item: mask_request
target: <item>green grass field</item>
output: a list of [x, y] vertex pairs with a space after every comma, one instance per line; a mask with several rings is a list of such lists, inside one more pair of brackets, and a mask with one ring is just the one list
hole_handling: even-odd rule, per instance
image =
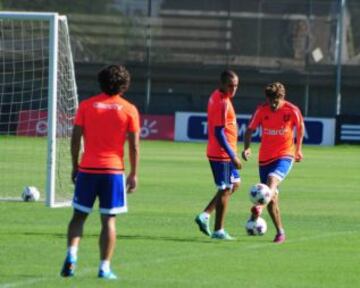
[[254, 156], [241, 172], [243, 181], [242, 188], [232, 197], [226, 224], [227, 230], [238, 239], [233, 242], [214, 241], [200, 234], [193, 220], [196, 214], [202, 210], [215, 191], [208, 163], [205, 157], [205, 144], [142, 141], [140, 183], [137, 193], [129, 196], [129, 213], [118, 217], [118, 242], [112, 265], [114, 270], [121, 278], [116, 282], [106, 282], [97, 279], [99, 218], [96, 210], [88, 219], [80, 249], [76, 277], [65, 280], [58, 275], [65, 255], [66, 227], [72, 212], [71, 208], [48, 209], [41, 203], [0, 202], [0, 287], [187, 287], [285, 287], [314, 287], [319, 288], [360, 287], [360, 247], [360, 146], [318, 147], [304, 146], [304, 162], [294, 165], [293, 170], [281, 187], [281, 208], [288, 239], [282, 246], [271, 243], [275, 232], [268, 215], [263, 213], [269, 227], [267, 234], [261, 237], [250, 237], [245, 234], [244, 225], [249, 215], [250, 204], [247, 193], [249, 186], [257, 182], [256, 145], [253, 150]]

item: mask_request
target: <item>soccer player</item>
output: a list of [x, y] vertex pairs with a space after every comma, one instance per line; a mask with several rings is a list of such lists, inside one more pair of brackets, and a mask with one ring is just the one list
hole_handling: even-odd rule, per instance
[[[258, 106], [249, 123], [244, 138], [244, 149], [242, 153], [242, 158], [247, 161], [251, 154], [250, 144], [252, 135], [259, 125], [262, 129], [261, 145], [259, 152], [259, 171], [261, 183], [267, 184], [271, 190], [273, 197], [267, 207], [269, 213], [277, 231], [274, 241], [276, 243], [281, 243], [285, 241], [285, 231], [281, 219], [279, 204], [279, 192], [278, 187], [282, 181], [286, 178], [292, 167], [294, 161], [299, 162], [303, 159], [302, 146], [304, 131], [304, 124], [302, 115], [298, 107], [288, 101], [285, 100], [286, 91], [284, 85], [278, 82], [276, 82], [268, 85], [265, 89], [266, 103]], [[256, 219], [262, 213], [263, 205], [251, 207], [252, 219]], [[294, 126], [296, 129], [296, 141], [294, 146]]]
[[[78, 247], [83, 233], [83, 227], [88, 215], [92, 210], [96, 198], [98, 197], [101, 216], [101, 230], [99, 238], [100, 262], [98, 273], [98, 278], [111, 279], [118, 278], [111, 270], [110, 263], [114, 251], [116, 240], [116, 215], [127, 211], [126, 192], [134, 192], [137, 186], [137, 175], [139, 155], [139, 115], [136, 107], [123, 98], [123, 94], [128, 90], [130, 83], [130, 75], [124, 66], [110, 65], [99, 72], [98, 79], [102, 93], [81, 102], [75, 120], [71, 142], [72, 169], [72, 179], [75, 184], [73, 203], [74, 210], [72, 218], [68, 226], [67, 240], [68, 250], [61, 273], [63, 277], [73, 276], [77, 258]], [[125, 182], [123, 150], [126, 139], [128, 138], [130, 171]], [[83, 139], [84, 151], [79, 162], [81, 139]]]
[[[217, 192], [203, 211], [203, 212], [196, 216], [195, 220], [201, 232], [215, 239], [230, 240], [234, 239], [224, 228], [224, 222], [229, 200], [231, 195], [240, 185], [240, 176], [237, 169], [241, 169], [241, 162], [237, 154], [237, 143], [238, 133], [236, 115], [231, 101], [237, 90], [239, 83], [239, 79], [235, 72], [228, 70], [224, 70], [221, 75], [219, 88], [214, 91], [209, 98], [207, 111], [208, 123], [208, 135], [207, 156], [209, 160], [215, 183], [217, 187]], [[215, 218], [214, 231], [212, 234], [209, 227], [210, 218], [210, 214], [215, 210]]]

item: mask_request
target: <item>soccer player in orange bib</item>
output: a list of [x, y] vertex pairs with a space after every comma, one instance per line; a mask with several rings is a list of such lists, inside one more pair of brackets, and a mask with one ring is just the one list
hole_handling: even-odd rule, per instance
[[[240, 186], [240, 176], [237, 170], [241, 168], [241, 162], [237, 155], [237, 143], [238, 133], [236, 115], [231, 101], [237, 91], [239, 80], [235, 72], [226, 69], [221, 75], [220, 80], [220, 87], [211, 94], [208, 104], [208, 136], [207, 155], [213, 175], [218, 191], [208, 204], [202, 213], [196, 216], [195, 220], [201, 232], [215, 239], [230, 240], [234, 239], [224, 228], [225, 216], [229, 200], [231, 195]], [[212, 234], [209, 227], [210, 214], [216, 209], [215, 222], [215, 228]]]
[[[251, 154], [250, 144], [252, 135], [259, 125], [262, 129], [261, 144], [259, 152], [259, 171], [261, 183], [267, 184], [271, 190], [273, 196], [267, 208], [277, 231], [274, 241], [276, 243], [281, 243], [285, 241], [285, 231], [281, 219], [279, 204], [279, 193], [278, 186], [283, 181], [290, 171], [294, 161], [299, 162], [303, 159], [302, 146], [304, 131], [304, 123], [302, 115], [299, 108], [285, 99], [286, 94], [284, 85], [278, 82], [276, 82], [268, 85], [265, 89], [266, 103], [258, 106], [249, 123], [244, 138], [244, 149], [242, 153], [242, 157], [246, 162]], [[251, 208], [252, 219], [256, 219], [262, 212], [263, 206], [259, 205]], [[294, 146], [294, 126], [296, 129], [296, 141]]]
[[[137, 171], [139, 155], [139, 133], [140, 129], [138, 112], [135, 106], [131, 104], [123, 98], [123, 94], [127, 91], [130, 84], [130, 75], [124, 66], [110, 65], [99, 72], [98, 79], [102, 93], [81, 102], [76, 115], [71, 142], [71, 151], [73, 167], [72, 179], [75, 184], [75, 189], [73, 201], [74, 212], [68, 227], [67, 241], [68, 249], [61, 273], [63, 277], [73, 277], [77, 259], [77, 252], [83, 230], [84, 223], [92, 209], [96, 198], [98, 198], [101, 217], [101, 232], [99, 237], [100, 261], [98, 277], [106, 279], [117, 279], [116, 275], [110, 270], [110, 262], [114, 251], [116, 240], [116, 214], [127, 212], [126, 192], [133, 192], [137, 186]], [[130, 170], [126, 180], [124, 172], [124, 145], [128, 138]], [[81, 139], [84, 143], [84, 151], [79, 162]]]

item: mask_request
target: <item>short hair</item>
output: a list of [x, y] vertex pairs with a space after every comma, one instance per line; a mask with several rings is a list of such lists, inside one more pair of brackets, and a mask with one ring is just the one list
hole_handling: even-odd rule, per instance
[[111, 65], [102, 69], [98, 74], [98, 80], [101, 90], [105, 93], [109, 95], [115, 95], [127, 91], [130, 85], [130, 75], [124, 66], [120, 65]]
[[232, 79], [236, 77], [238, 77], [236, 73], [234, 71], [230, 70], [226, 69], [228, 70], [225, 70], [221, 73], [220, 78], [221, 83], [224, 84], [228, 83], [230, 79]]
[[272, 99], [276, 98], [285, 97], [286, 93], [286, 92], [285, 88], [283, 84], [279, 82], [275, 82], [266, 86], [265, 91], [266, 98], [267, 97]]

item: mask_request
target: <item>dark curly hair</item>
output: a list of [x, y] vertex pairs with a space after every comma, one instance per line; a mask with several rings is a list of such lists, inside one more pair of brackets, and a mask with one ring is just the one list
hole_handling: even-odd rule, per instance
[[225, 70], [221, 73], [220, 78], [220, 82], [223, 84], [225, 84], [229, 82], [229, 80], [234, 78], [238, 76], [237, 75], [234, 71], [230, 70]]
[[127, 91], [130, 85], [130, 75], [124, 66], [120, 65], [110, 65], [101, 70], [98, 74], [98, 80], [101, 90], [105, 93], [109, 95], [115, 95], [123, 93]]
[[285, 88], [283, 84], [279, 82], [275, 82], [266, 86], [265, 91], [266, 98], [267, 97], [272, 99], [277, 98], [281, 98], [285, 97], [286, 93], [286, 92]]

